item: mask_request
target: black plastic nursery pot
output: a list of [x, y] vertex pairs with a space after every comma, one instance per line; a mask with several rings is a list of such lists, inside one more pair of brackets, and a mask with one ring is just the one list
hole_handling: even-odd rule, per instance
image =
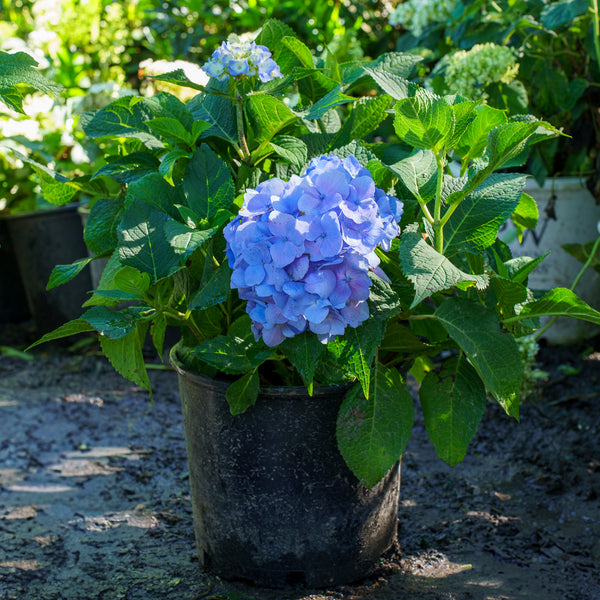
[[263, 587], [284, 587], [292, 585], [323, 587], [356, 581], [369, 575], [376, 569], [382, 555], [396, 539], [400, 478], [400, 460], [373, 489], [365, 489], [350, 471], [338, 451], [335, 436], [337, 414], [346, 389], [341, 387], [315, 388], [312, 398], [302, 387], [278, 387], [261, 389], [257, 403], [241, 415], [231, 416], [225, 394], [228, 384], [190, 373], [181, 364], [175, 347], [171, 353], [171, 360], [178, 374], [188, 458], [196, 544], [200, 563], [208, 571], [227, 579], [246, 580]]
[[71, 282], [51, 290], [46, 290], [47, 283], [54, 266], [58, 264], [69, 264], [88, 255], [83, 239], [83, 231], [80, 217], [77, 212], [77, 205], [69, 205], [49, 210], [7, 216], [6, 221], [25, 291], [28, 306], [37, 328], [42, 333], [49, 331], [80, 315], [82, 311], [81, 307], [87, 298], [92, 287], [89, 271], [87, 267]]
[[27, 303], [26, 297], [18, 267], [17, 260], [8, 231], [8, 226], [6, 218], [0, 218], [0, 323], [18, 323], [26, 320], [30, 317], [30, 313]]

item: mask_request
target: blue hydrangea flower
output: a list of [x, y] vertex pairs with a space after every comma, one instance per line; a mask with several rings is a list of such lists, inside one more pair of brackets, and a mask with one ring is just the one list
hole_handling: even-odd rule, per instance
[[232, 269], [231, 288], [237, 288], [240, 298], [247, 300], [247, 311], [252, 320], [252, 328], [256, 339], [262, 338], [268, 346], [274, 346], [306, 330], [314, 332], [323, 343], [343, 334], [347, 326], [356, 327], [369, 317], [368, 299], [371, 282], [368, 270], [373, 270], [383, 277], [375, 250], [378, 246], [388, 251], [392, 241], [400, 233], [398, 225], [403, 211], [403, 203], [376, 187], [370, 172], [359, 164], [354, 155], [341, 159], [334, 155], [313, 159], [303, 176], [292, 176], [288, 182], [273, 178], [246, 192], [240, 213], [224, 228], [228, 261]]
[[213, 52], [211, 59], [202, 66], [203, 70], [209, 75], [216, 78], [220, 81], [226, 80], [229, 76], [236, 77], [244, 76], [251, 77], [258, 76], [262, 82], [267, 82], [277, 77], [282, 77], [279, 67], [271, 57], [271, 53], [267, 47], [251, 42], [223, 42], [219, 48]]

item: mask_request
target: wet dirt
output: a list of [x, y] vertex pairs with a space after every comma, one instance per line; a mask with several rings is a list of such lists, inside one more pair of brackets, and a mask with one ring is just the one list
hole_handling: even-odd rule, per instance
[[[195, 556], [184, 442], [176, 379], [173, 371], [153, 370], [154, 407], [144, 391], [119, 377], [91, 345], [74, 353], [60, 347], [43, 347], [29, 360], [0, 351], [0, 600], [202, 600], [339, 600], [537, 600], [600, 600], [600, 336], [581, 346], [540, 349], [537, 366], [548, 374], [539, 378], [531, 397], [522, 407], [520, 424], [509, 418], [491, 401], [465, 461], [452, 469], [438, 459], [424, 429], [417, 403], [417, 423], [403, 459], [398, 546], [386, 554], [377, 573], [366, 581], [329, 590], [266, 590], [204, 574]], [[0, 328], [0, 345], [21, 348], [36, 335], [26, 327]]]

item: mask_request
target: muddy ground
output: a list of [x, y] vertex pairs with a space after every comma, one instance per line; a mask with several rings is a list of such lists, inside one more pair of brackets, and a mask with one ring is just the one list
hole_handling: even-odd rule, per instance
[[[152, 371], [156, 406], [151, 405], [145, 392], [116, 375], [92, 345], [70, 352], [63, 348], [40, 348], [31, 361], [0, 350], [0, 600], [199, 600], [293, 600], [409, 600], [600, 600], [600, 341], [598, 337], [581, 346], [541, 349], [537, 366], [542, 370], [531, 398], [523, 407], [520, 425], [508, 418], [491, 402], [466, 461], [452, 470], [437, 459], [419, 418], [403, 460], [398, 547], [385, 556], [377, 573], [366, 582], [328, 590], [266, 590], [224, 581], [203, 573], [195, 557], [183, 434], [175, 374], [170, 371]], [[25, 328], [0, 328], [0, 346], [22, 347], [34, 332]]]

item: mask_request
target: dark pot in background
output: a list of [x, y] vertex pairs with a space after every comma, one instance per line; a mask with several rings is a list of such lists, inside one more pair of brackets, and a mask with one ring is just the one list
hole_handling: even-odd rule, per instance
[[17, 260], [8, 231], [7, 219], [0, 217], [0, 323], [17, 323], [25, 321], [30, 318], [30, 312], [27, 303], [26, 297], [18, 267]]
[[83, 231], [80, 217], [77, 211], [77, 205], [70, 205], [50, 210], [8, 216], [6, 220], [24, 287], [28, 305], [39, 333], [47, 332], [81, 315], [81, 307], [89, 295], [92, 285], [89, 271], [87, 267], [71, 282], [48, 291], [46, 287], [50, 274], [56, 264], [69, 264], [87, 255], [87, 250], [83, 240]]
[[178, 373], [188, 458], [195, 533], [199, 559], [205, 569], [228, 579], [243, 579], [269, 588], [303, 584], [312, 587], [322, 587], [356, 581], [372, 573], [378, 565], [381, 554], [391, 546], [396, 538], [400, 477], [400, 461], [395, 465], [381, 482], [368, 491], [349, 470], [338, 451], [335, 436], [337, 413], [346, 390], [342, 388], [316, 388], [311, 398], [304, 388], [264, 388], [255, 405], [242, 415], [231, 416], [225, 394], [228, 384], [186, 372], [178, 360], [176, 346], [170, 356]]

